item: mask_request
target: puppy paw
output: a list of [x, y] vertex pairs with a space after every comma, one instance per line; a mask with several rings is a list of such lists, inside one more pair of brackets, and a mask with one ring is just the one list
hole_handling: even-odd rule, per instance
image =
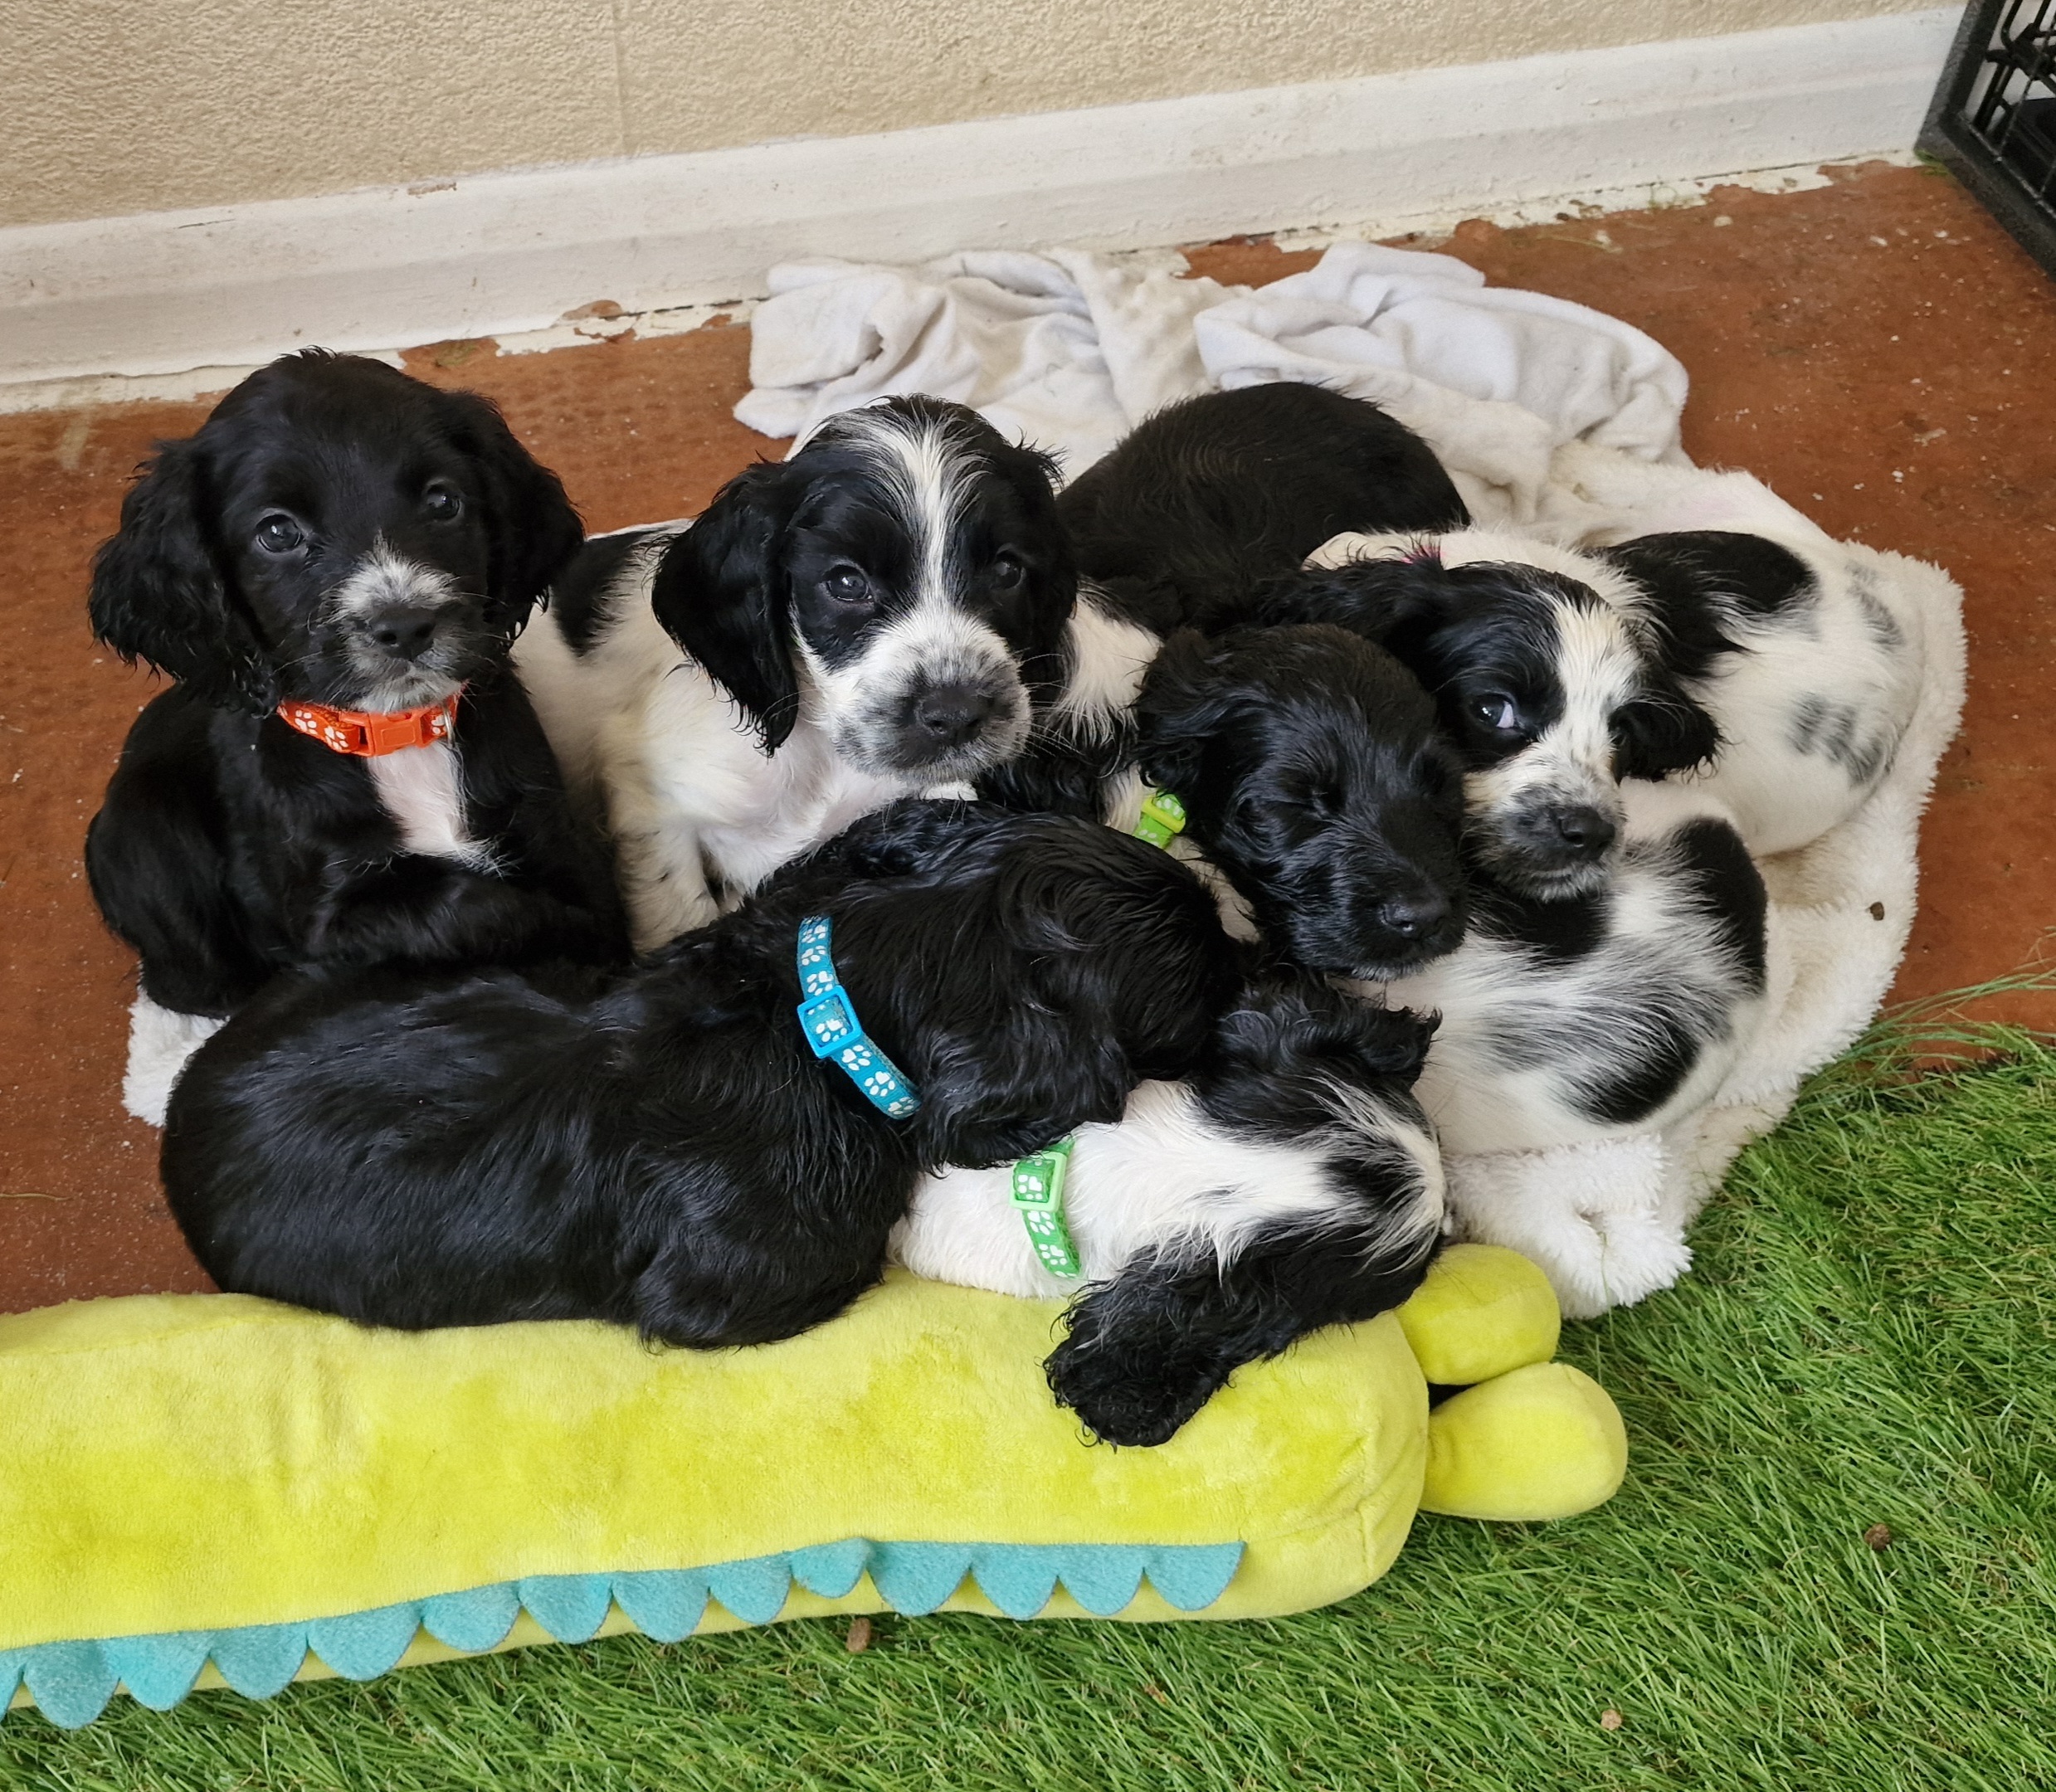
[[1101, 1348], [1078, 1349], [1067, 1341], [1048, 1358], [1045, 1371], [1058, 1405], [1073, 1410], [1100, 1441], [1117, 1445], [1150, 1447], [1167, 1442], [1201, 1409], [1226, 1379], [1209, 1368], [1174, 1366], [1158, 1359], [1116, 1355]]
[[1598, 1147], [1452, 1157], [1448, 1163], [1450, 1200], [1466, 1239], [1507, 1246], [1529, 1258], [1548, 1276], [1566, 1317], [1591, 1317], [1674, 1284], [1692, 1262], [1681, 1225], [1659, 1213], [1658, 1201], [1663, 1165], [1660, 1141], [1650, 1137]]

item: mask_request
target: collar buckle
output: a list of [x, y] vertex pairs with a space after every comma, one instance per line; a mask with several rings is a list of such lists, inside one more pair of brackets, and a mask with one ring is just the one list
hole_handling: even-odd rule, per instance
[[795, 960], [804, 999], [796, 1010], [806, 1044], [817, 1059], [831, 1059], [849, 1076], [871, 1105], [890, 1119], [905, 1119], [919, 1110], [919, 1098], [904, 1076], [865, 1031], [836, 970], [831, 952], [831, 923], [826, 916], [808, 916], [801, 920]]
[[1186, 829], [1188, 815], [1181, 800], [1172, 792], [1146, 786], [1134, 836], [1160, 848], [1168, 848], [1172, 840]]
[[1069, 1230], [1065, 1215], [1065, 1189], [1074, 1139], [1067, 1137], [1041, 1152], [1016, 1161], [1012, 1167], [1011, 1197], [1040, 1263], [1054, 1275], [1075, 1280], [1082, 1273], [1081, 1259]]
[[281, 702], [275, 713], [290, 727], [338, 753], [352, 757], [378, 757], [451, 738], [454, 732], [454, 719], [461, 690], [433, 704], [394, 713], [360, 712], [300, 700]]
[[865, 1035], [845, 991], [838, 986], [801, 1004], [797, 1012], [811, 1049], [817, 1059], [828, 1057], [865, 1040]]

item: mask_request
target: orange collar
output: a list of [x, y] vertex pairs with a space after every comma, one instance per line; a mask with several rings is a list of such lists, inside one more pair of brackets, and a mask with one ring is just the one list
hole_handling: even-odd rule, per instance
[[357, 712], [309, 702], [290, 701], [280, 704], [275, 713], [291, 728], [339, 753], [358, 757], [377, 757], [451, 738], [460, 690], [436, 704], [394, 713]]

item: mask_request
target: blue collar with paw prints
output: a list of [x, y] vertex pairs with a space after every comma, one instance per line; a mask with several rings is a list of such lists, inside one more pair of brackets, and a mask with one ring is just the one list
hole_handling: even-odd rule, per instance
[[889, 1118], [904, 1120], [920, 1108], [919, 1098], [902, 1073], [865, 1033], [847, 991], [840, 985], [831, 953], [831, 921], [826, 916], [810, 916], [802, 919], [798, 934], [797, 962], [803, 998], [797, 1010], [804, 1035], [816, 1058], [832, 1059], [846, 1073], [870, 1103]]

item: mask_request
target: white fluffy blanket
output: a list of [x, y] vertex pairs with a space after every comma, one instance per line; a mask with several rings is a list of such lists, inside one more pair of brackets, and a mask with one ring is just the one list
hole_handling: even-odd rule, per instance
[[[1156, 408], [1196, 392], [1288, 377], [1318, 382], [1380, 402], [1433, 445], [1480, 520], [1574, 545], [1678, 528], [1811, 527], [1752, 478], [1693, 470], [1678, 444], [1687, 377], [1674, 358], [1642, 333], [1600, 314], [1543, 295], [1487, 287], [1477, 272], [1449, 257], [1343, 242], [1309, 270], [1255, 290], [1177, 277], [1181, 257], [1108, 257], [1082, 252], [961, 254], [912, 270], [821, 261], [778, 267], [753, 320], [752, 390], [735, 414], [765, 434], [801, 435], [821, 417], [883, 394], [924, 391], [972, 403], [999, 426], [1063, 455], [1074, 475]], [[1453, 1209], [1464, 1233], [1523, 1249], [1547, 1269], [1569, 1314], [1588, 1317], [1669, 1285], [1690, 1263], [1683, 1234], [1741, 1146], [1778, 1122], [1805, 1078], [1846, 1048], [1877, 1011], [1903, 953], [1916, 905], [1917, 823], [1964, 699], [1961, 593], [1942, 572], [1895, 555], [1878, 555], [1878, 569], [1915, 595], [1925, 622], [1926, 682], [1919, 711], [1887, 780], [1859, 814], [1810, 846], [1762, 865], [1772, 899], [1769, 1019], [1709, 1106], [1668, 1130], [1539, 1152], [1453, 1158], [1449, 1165]]]

